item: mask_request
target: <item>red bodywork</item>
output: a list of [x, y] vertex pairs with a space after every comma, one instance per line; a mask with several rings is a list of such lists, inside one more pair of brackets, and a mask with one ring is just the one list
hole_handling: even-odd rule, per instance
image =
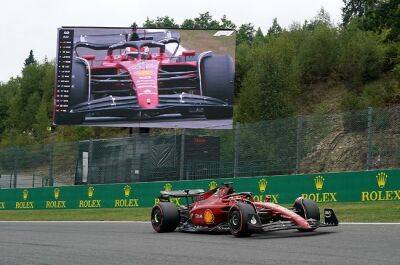
[[[191, 220], [194, 225], [211, 227], [228, 221], [229, 210], [239, 201], [245, 202], [246, 201], [250, 201], [256, 209], [256, 212], [260, 215], [264, 215], [271, 219], [277, 218], [291, 221], [303, 229], [310, 229], [309, 223], [302, 217], [291, 210], [276, 204], [268, 202], [255, 202], [251, 196], [247, 194], [240, 194], [242, 193], [235, 194], [231, 187], [225, 187], [225, 186], [218, 189], [215, 189], [196, 197], [197, 201], [190, 206], [189, 211]], [[213, 218], [206, 217], [211, 210]]]
[[[108, 54], [101, 62], [100, 65], [92, 66], [91, 69], [94, 74], [103, 72], [108, 70], [115, 71], [118, 73], [129, 73], [130, 77], [130, 80], [132, 80], [131, 87], [138, 100], [138, 105], [143, 109], [153, 109], [157, 107], [159, 103], [159, 82], [158, 75], [161, 68], [174, 66], [179, 69], [196, 70], [197, 68], [197, 61], [191, 61], [186, 59], [189, 57], [195, 55], [195, 51], [186, 51], [177, 57], [182, 59], [180, 60], [172, 59], [171, 55], [163, 51], [156, 52], [152, 49], [147, 51], [144, 56], [133, 57], [128, 54], [134, 52], [139, 54], [135, 48], [127, 48], [126, 53], [119, 55]], [[95, 56], [90, 55], [81, 56], [89, 61], [96, 60]], [[182, 77], [187, 79], [196, 78], [196, 74], [191, 73], [183, 76]], [[141, 54], [145, 51], [141, 48]]]

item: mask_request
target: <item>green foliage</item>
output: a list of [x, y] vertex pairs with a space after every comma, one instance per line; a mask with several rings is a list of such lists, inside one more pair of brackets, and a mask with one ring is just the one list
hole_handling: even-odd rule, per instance
[[252, 48], [252, 53], [248, 54], [249, 61], [256, 56], [257, 60], [252, 60], [247, 71], [244, 76], [240, 94], [240, 100], [238, 108], [238, 120], [241, 122], [253, 122], [263, 120], [270, 120], [290, 116], [293, 112], [293, 108], [288, 99], [295, 89], [295, 83], [291, 71], [290, 63], [293, 52], [293, 48], [289, 42], [283, 38], [277, 39], [267, 44], [261, 44]]
[[267, 33], [268, 37], [275, 37], [279, 36], [280, 32], [281, 34], [283, 30], [282, 28], [279, 24], [276, 17], [275, 19], [274, 17], [273, 21], [272, 26], [269, 28]]
[[144, 28], [177, 28], [180, 26], [176, 23], [175, 23], [174, 19], [169, 17], [170, 16], [165, 16], [163, 17], [157, 17], [156, 19], [152, 20], [147, 17], [147, 18], [143, 25]]
[[33, 53], [33, 49], [32, 51], [31, 49], [28, 57], [25, 61], [24, 65], [27, 66], [32, 64], [36, 64], [37, 62], [34, 57]]
[[249, 44], [254, 40], [255, 32], [254, 26], [250, 23], [246, 24], [244, 24], [240, 26], [238, 32], [237, 30], [237, 35], [236, 40], [238, 45], [241, 44], [245, 43]]
[[331, 75], [337, 62], [338, 52], [338, 33], [336, 29], [328, 26], [325, 24], [320, 24], [313, 30], [308, 32], [304, 32], [304, 39], [298, 53], [297, 59], [298, 69], [301, 81], [307, 84], [322, 81], [326, 81]]
[[360, 86], [366, 82], [379, 78], [382, 72], [384, 59], [384, 51], [381, 42], [380, 36], [374, 33], [360, 30], [354, 23], [342, 31], [340, 38], [339, 55], [337, 70], [340, 77], [347, 83], [350, 88], [355, 88]]
[[379, 33], [386, 30], [388, 31], [387, 40], [400, 40], [400, 15], [399, 0], [393, 0], [381, 1], [373, 0], [344, 0], [344, 7], [342, 10], [343, 24], [346, 25], [350, 24], [356, 20], [361, 29], [374, 31]]

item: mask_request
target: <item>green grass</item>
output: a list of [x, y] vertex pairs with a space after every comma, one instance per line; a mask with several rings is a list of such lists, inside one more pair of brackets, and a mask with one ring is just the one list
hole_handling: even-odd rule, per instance
[[[132, 209], [103, 209], [73, 210], [36, 210], [0, 211], [0, 221], [26, 221], [30, 220], [37, 221], [57, 221], [61, 220], [66, 221], [137, 221], [148, 221], [150, 217], [150, 208], [136, 208]], [[400, 202], [372, 202], [370, 203], [341, 203], [319, 204], [320, 208], [330, 208], [334, 209], [340, 222], [400, 222]]]

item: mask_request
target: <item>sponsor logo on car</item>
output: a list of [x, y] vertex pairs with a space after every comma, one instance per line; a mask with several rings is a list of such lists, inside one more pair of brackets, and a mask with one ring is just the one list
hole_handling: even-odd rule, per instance
[[213, 224], [215, 219], [213, 212], [209, 209], [207, 209], [204, 211], [203, 218], [205, 223], [208, 224]]

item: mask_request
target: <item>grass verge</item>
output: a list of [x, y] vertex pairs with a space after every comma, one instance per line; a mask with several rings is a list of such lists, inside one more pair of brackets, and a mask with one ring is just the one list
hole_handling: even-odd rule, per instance
[[[150, 212], [151, 208], [134, 208], [132, 209], [113, 209], [61, 210], [36, 210], [0, 211], [0, 220], [3, 221], [148, 221], [150, 217]], [[400, 202], [393, 202], [380, 202], [358, 203], [340, 203], [320, 204], [321, 212], [323, 208], [330, 208], [334, 209], [340, 222], [400, 222]]]

